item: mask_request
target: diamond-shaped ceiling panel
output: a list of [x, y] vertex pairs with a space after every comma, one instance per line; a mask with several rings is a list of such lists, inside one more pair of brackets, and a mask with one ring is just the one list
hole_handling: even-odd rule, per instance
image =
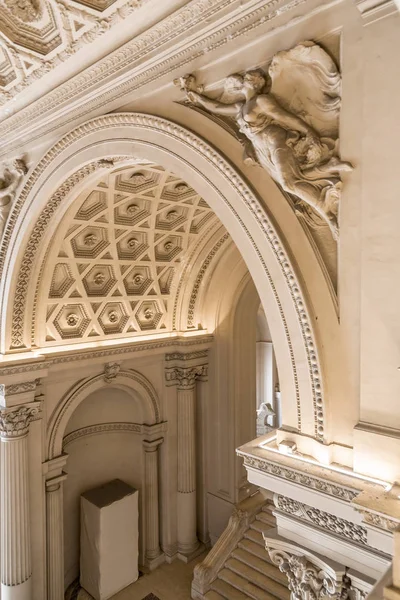
[[47, 297], [46, 313], [47, 317], [45, 338], [48, 345], [60, 344], [64, 340], [96, 340], [134, 336], [153, 331], [168, 330], [171, 326], [173, 308], [185, 257], [191, 255], [192, 249], [198, 246], [201, 236], [219, 226], [218, 220], [206, 203], [192, 188], [173, 174], [159, 166], [146, 166], [118, 169], [77, 198], [75, 211], [67, 224], [63, 224], [63, 230], [67, 232], [60, 244], [49, 253], [48, 265], [53, 274]]

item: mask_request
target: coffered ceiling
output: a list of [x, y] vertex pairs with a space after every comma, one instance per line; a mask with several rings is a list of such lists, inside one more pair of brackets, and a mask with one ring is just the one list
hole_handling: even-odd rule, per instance
[[134, 336], [152, 332], [173, 330], [176, 317], [176, 301], [178, 292], [193, 275], [191, 268], [193, 257], [212, 231], [221, 227], [220, 222], [204, 200], [186, 183], [160, 166], [126, 168], [113, 172], [79, 197], [55, 234], [43, 273], [46, 302], [41, 308], [46, 314], [37, 321], [46, 324], [46, 331], [41, 333], [41, 345], [51, 345], [74, 341], [96, 341], [109, 338]]

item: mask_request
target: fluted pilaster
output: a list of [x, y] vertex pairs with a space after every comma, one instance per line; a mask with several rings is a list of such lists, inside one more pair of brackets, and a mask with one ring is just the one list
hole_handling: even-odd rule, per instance
[[195, 492], [196, 488], [196, 449], [195, 426], [195, 387], [194, 386], [187, 388], [178, 388], [178, 492], [183, 493], [188, 493]]
[[161, 438], [153, 441], [144, 441], [143, 444], [145, 452], [145, 497], [146, 545], [146, 561], [148, 565], [161, 554], [160, 547], [159, 516], [159, 489], [158, 482], [159, 478], [158, 471], [158, 448], [164, 439]]
[[14, 409], [5, 409], [0, 411], [1, 469], [1, 566], [2, 600], [31, 600], [31, 554], [30, 531], [28, 450], [28, 434], [30, 422], [39, 411], [39, 406], [20, 406]]
[[47, 594], [48, 600], [63, 600], [64, 596], [64, 550], [63, 529], [62, 525], [63, 521], [63, 482], [67, 475], [62, 475], [46, 481], [46, 518], [47, 526], [46, 530], [47, 534]]

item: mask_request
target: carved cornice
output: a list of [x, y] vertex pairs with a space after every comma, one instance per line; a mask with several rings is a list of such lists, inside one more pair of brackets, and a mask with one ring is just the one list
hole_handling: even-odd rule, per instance
[[367, 530], [361, 526], [326, 512], [284, 496], [279, 494], [274, 494], [274, 504], [280, 511], [312, 524], [330, 532], [349, 539], [360, 544], [367, 545]]
[[[4, 376], [24, 373], [49, 368], [56, 365], [79, 361], [95, 360], [97, 359], [148, 351], [158, 350], [162, 351], [169, 348], [179, 347], [183, 349], [189, 347], [200, 345], [209, 344], [213, 343], [213, 334], [208, 334], [197, 337], [185, 338], [181, 338], [173, 341], [169, 338], [164, 340], [137, 342], [114, 348], [105, 348], [101, 350], [94, 349], [84, 352], [73, 353], [63, 356], [50, 357], [44, 362], [29, 364], [6, 367], [0, 367], [0, 377]], [[202, 351], [190, 353], [178, 353], [179, 356], [196, 355], [206, 356]]]
[[0, 398], [6, 399], [6, 397], [28, 392], [35, 392], [36, 388], [40, 381], [41, 380], [35, 379], [37, 380], [32, 381], [17, 383], [8, 385], [0, 384]]
[[197, 379], [207, 377], [208, 371], [208, 365], [202, 365], [200, 366], [194, 366], [185, 368], [181, 367], [176, 367], [166, 370], [165, 374], [167, 382], [171, 385], [178, 385], [178, 389], [192, 389], [195, 385]]
[[256, 469], [274, 476], [300, 485], [339, 499], [350, 502], [359, 494], [359, 490], [353, 489], [337, 484], [330, 483], [326, 480], [311, 476], [267, 460], [263, 458], [256, 458], [237, 451], [238, 455], [243, 457], [244, 462], [244, 466]]
[[167, 362], [174, 361], [183, 361], [183, 362], [200, 359], [207, 358], [208, 356], [208, 349], [203, 350], [185, 353], [181, 352], [175, 352], [169, 353], [165, 355], [165, 359]]
[[18, 406], [17, 408], [0, 410], [0, 437], [7, 439], [12, 439], [24, 436], [28, 434], [30, 422], [39, 414], [40, 410], [40, 403], [34, 406]]
[[[58, 156], [76, 141], [90, 134], [114, 127], [145, 128], [172, 138], [199, 152], [212, 168], [217, 169], [233, 188], [251, 212], [265, 235], [265, 242], [268, 243], [279, 265], [293, 302], [297, 315], [299, 327], [302, 332], [313, 396], [315, 435], [316, 439], [323, 440], [324, 434], [324, 405], [321, 374], [316, 344], [314, 338], [312, 321], [306, 307], [307, 303], [289, 258], [274, 227], [256, 197], [240, 176], [221, 155], [202, 139], [188, 130], [162, 118], [141, 114], [131, 113], [125, 114], [114, 113], [103, 117], [96, 118], [80, 126], [60, 140], [43, 158], [29, 178], [14, 205], [4, 237], [5, 243], [0, 252], [0, 278], [4, 265], [4, 259], [12, 229], [28, 195], [43, 172], [51, 163]], [[28, 286], [28, 276], [36, 254], [39, 242], [62, 198], [58, 199], [58, 191], [52, 205], [43, 211], [28, 244], [24, 259], [24, 264], [18, 276], [17, 289], [14, 305], [18, 304], [18, 313], [14, 314], [17, 324], [16, 332], [12, 334], [21, 348], [23, 328], [18, 323], [25, 312], [26, 290]], [[259, 256], [275, 297], [286, 335], [287, 344], [292, 364], [293, 376], [296, 393], [298, 429], [301, 433], [301, 416], [299, 384], [294, 351], [284, 310], [277, 292], [272, 275], [261, 255], [256, 243], [240, 218], [236, 213], [236, 218]], [[234, 210], [228, 199], [224, 197], [223, 200], [233, 212]], [[88, 164], [84, 169], [93, 169]]]
[[[190, 29], [211, 21], [215, 15], [231, 5], [231, 0], [198, 0], [190, 3], [160, 23], [139, 36], [93, 66], [51, 92], [44, 98], [37, 100], [33, 105], [22, 110], [17, 115], [9, 117], [0, 128], [0, 135], [4, 141], [6, 134], [14, 135], [17, 130], [24, 128], [39, 117], [48, 113], [54, 113], [60, 103], [76, 98], [77, 92], [89, 94], [91, 89], [96, 87], [98, 91], [85, 102], [85, 109], [77, 108], [65, 118], [61, 116], [55, 124], [50, 125], [50, 120], [45, 126], [48, 132], [56, 129], [62, 124], [72, 123], [78, 117], [89, 113], [123, 95], [138, 91], [142, 87], [178, 69], [183, 69], [193, 61], [243, 36], [258, 28], [264, 27], [283, 14], [291, 11], [306, 3], [306, 0], [292, 0], [281, 6], [279, 0], [271, 0], [254, 8], [243, 5], [241, 14], [237, 14], [234, 21], [225, 18], [210, 32], [208, 24], [203, 37], [196, 35], [196, 41], [189, 45], [186, 41], [173, 48], [159, 60], [152, 60], [148, 67], [143, 70], [144, 60], [163, 45], [169, 43], [181, 34], [185, 34], [185, 41]], [[118, 71], [125, 72], [130, 66], [131, 70], [124, 78], [123, 82], [101, 92], [98, 88], [112, 77], [118, 76]]]

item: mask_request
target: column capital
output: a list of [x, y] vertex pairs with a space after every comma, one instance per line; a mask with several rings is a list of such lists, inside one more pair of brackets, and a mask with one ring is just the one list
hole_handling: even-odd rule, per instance
[[144, 440], [143, 442], [143, 446], [145, 450], [146, 453], [149, 453], [157, 451], [158, 447], [159, 446], [163, 443], [164, 439], [160, 438], [152, 441]]
[[20, 405], [11, 409], [0, 409], [0, 437], [4, 439], [13, 439], [24, 436], [28, 434], [30, 422], [38, 415], [41, 409], [40, 401], [26, 405]]
[[51, 492], [56, 491], [60, 488], [62, 483], [66, 480], [68, 474], [63, 472], [62, 474], [56, 477], [46, 480], [45, 484], [47, 492]]
[[184, 367], [177, 366], [167, 369], [165, 373], [167, 384], [172, 385], [177, 385], [181, 389], [190, 389], [194, 388], [197, 379], [206, 377], [208, 373], [208, 365], [194, 365], [196, 366]]

